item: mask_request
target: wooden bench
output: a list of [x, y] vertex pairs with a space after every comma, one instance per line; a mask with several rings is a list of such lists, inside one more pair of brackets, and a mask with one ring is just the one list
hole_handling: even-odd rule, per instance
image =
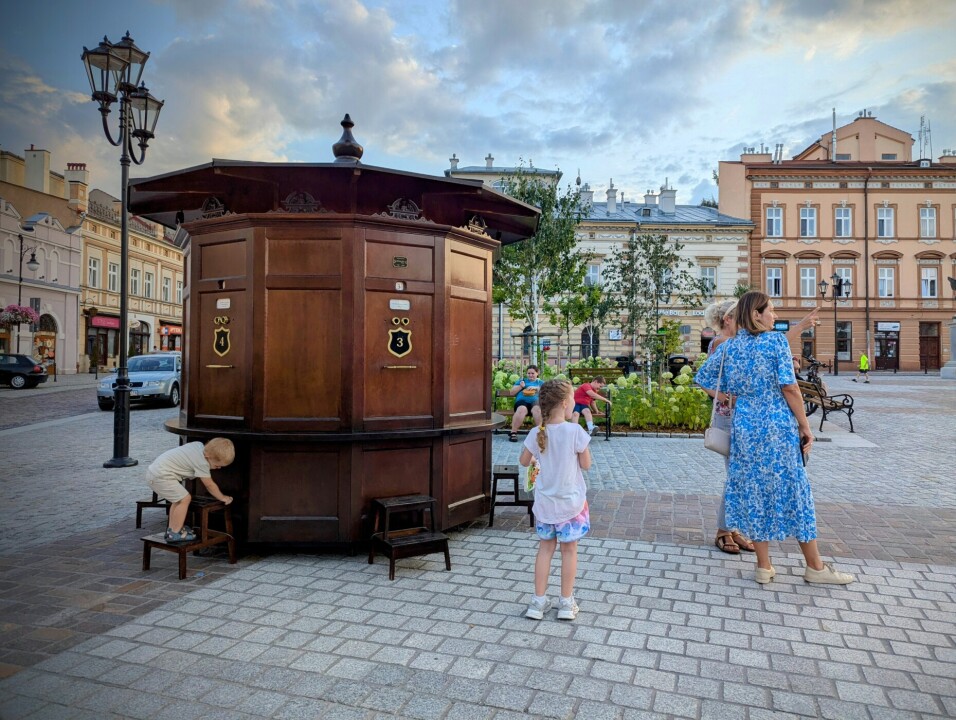
[[823, 423], [827, 418], [828, 413], [839, 412], [845, 413], [849, 421], [850, 427], [850, 432], [854, 432], [852, 419], [854, 399], [849, 394], [825, 395], [821, 387], [814, 383], [802, 380], [797, 380], [804, 401], [808, 407], [818, 407], [822, 412], [820, 432], [823, 428]]
[[[506, 418], [506, 422], [504, 426], [495, 429], [493, 433], [503, 432], [510, 433], [511, 429], [511, 424], [514, 412], [513, 402], [516, 396], [509, 395], [507, 390], [499, 390], [495, 390], [494, 399], [503, 398], [507, 398], [512, 401], [512, 407], [505, 409], [493, 409], [492, 412], [496, 413]], [[520, 429], [526, 426], [533, 426], [533, 417], [531, 412], [529, 411], [526, 416]], [[493, 406], [497, 404], [493, 402]]]
[[[408, 495], [372, 499], [373, 530], [370, 540], [368, 563], [374, 564], [376, 545], [380, 547], [384, 555], [389, 558], [389, 580], [395, 580], [395, 560], [439, 552], [444, 552], [446, 571], [451, 571], [448, 537], [444, 534], [435, 530], [435, 498], [423, 495]], [[418, 525], [394, 529], [392, 525], [393, 513], [418, 513]], [[424, 525], [424, 515], [427, 511], [430, 518], [429, 526]]]
[[[595, 424], [604, 427], [604, 432], [605, 440], [609, 442], [611, 435], [611, 421], [610, 414], [611, 408], [604, 404], [604, 411], [599, 411], [595, 402], [591, 402], [591, 411]], [[495, 429], [494, 433], [511, 431], [511, 420], [514, 414], [513, 408], [509, 409], [493, 409], [493, 412], [501, 415], [506, 418], [506, 422], [504, 426]], [[496, 390], [494, 395], [495, 399], [503, 397], [513, 398], [513, 396], [508, 395], [507, 391], [500, 390]], [[529, 411], [522, 425], [522, 428], [533, 423], [532, 413]], [[602, 393], [611, 400], [611, 385], [605, 385], [602, 389]]]
[[[199, 519], [198, 531], [196, 540], [185, 543], [171, 543], [165, 540], [165, 532], [143, 537], [143, 570], [147, 572], [150, 568], [152, 548], [178, 553], [179, 579], [185, 579], [187, 572], [187, 554], [191, 552], [197, 555], [199, 550], [222, 543], [227, 543], [230, 564], [235, 564], [237, 560], [236, 544], [233, 534], [231, 508], [224, 503], [213, 498], [193, 497], [190, 507], [191, 512], [198, 513]], [[208, 526], [210, 513], [223, 511], [225, 532], [210, 530]]]

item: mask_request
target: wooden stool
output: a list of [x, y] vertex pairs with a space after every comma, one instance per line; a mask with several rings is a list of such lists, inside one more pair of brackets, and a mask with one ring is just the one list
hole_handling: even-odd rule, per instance
[[[168, 543], [165, 538], [165, 532], [143, 537], [144, 546], [143, 553], [143, 571], [150, 570], [151, 549], [155, 548], [177, 553], [179, 557], [179, 579], [185, 579], [187, 570], [186, 558], [189, 552], [197, 553], [204, 548], [223, 543], [227, 543], [230, 564], [235, 564], [237, 560], [236, 544], [233, 535], [233, 526], [230, 507], [221, 501], [206, 497], [194, 497], [190, 505], [190, 510], [195, 518], [198, 512], [199, 523], [196, 541], [185, 543]], [[222, 511], [225, 525], [225, 532], [210, 530], [208, 524], [210, 513]]]
[[168, 517], [170, 506], [168, 500], [160, 500], [155, 492], [153, 492], [151, 500], [146, 500], [136, 501], [136, 528], [138, 529], [142, 527], [142, 512], [144, 508], [164, 508]]
[[[448, 537], [444, 534], [435, 530], [435, 499], [429, 496], [418, 495], [372, 499], [372, 510], [374, 518], [373, 532], [371, 536], [368, 563], [373, 565], [376, 545], [380, 546], [384, 555], [389, 558], [389, 580], [395, 580], [395, 560], [410, 557], [440, 552], [444, 552], [446, 571], [451, 571]], [[392, 513], [418, 512], [420, 525], [393, 530], [391, 526]], [[424, 512], [430, 513], [430, 528], [424, 525]], [[381, 523], [382, 531], [378, 531]]]
[[[489, 527], [493, 527], [495, 506], [512, 507], [526, 507], [529, 517], [530, 526], [534, 527], [535, 522], [532, 508], [534, 499], [521, 499], [519, 483], [519, 465], [495, 465], [493, 468], [491, 486], [491, 506], [489, 516]], [[512, 489], [498, 490], [498, 482], [507, 480], [513, 483]], [[498, 499], [501, 494], [512, 499], [509, 501], [503, 501]]]

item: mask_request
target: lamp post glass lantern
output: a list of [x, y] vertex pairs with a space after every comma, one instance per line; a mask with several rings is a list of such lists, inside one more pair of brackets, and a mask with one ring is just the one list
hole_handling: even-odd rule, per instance
[[833, 302], [834, 327], [834, 350], [833, 373], [835, 376], [839, 374], [839, 326], [837, 320], [837, 307], [839, 300], [849, 297], [852, 284], [850, 280], [835, 273], [831, 277], [832, 285], [832, 299], [827, 299], [827, 291], [831, 286], [826, 280], [821, 280], [818, 284], [819, 291], [824, 302]]
[[[130, 160], [138, 165], [143, 164], [148, 143], [153, 137], [163, 102], [153, 97], [141, 81], [145, 64], [150, 54], [138, 48], [128, 33], [115, 45], [106, 38], [92, 51], [85, 47], [82, 56], [92, 91], [92, 99], [99, 104], [104, 134], [112, 145], [121, 148], [121, 241], [119, 359], [114, 396], [114, 443], [112, 459], [105, 463], [103, 467], [128, 467], [138, 462], [128, 456], [129, 446], [130, 395], [128, 371], [128, 284], [129, 280], [128, 189]], [[115, 140], [108, 122], [111, 104], [119, 101], [118, 136]], [[133, 146], [134, 138], [139, 148], [138, 158]]]

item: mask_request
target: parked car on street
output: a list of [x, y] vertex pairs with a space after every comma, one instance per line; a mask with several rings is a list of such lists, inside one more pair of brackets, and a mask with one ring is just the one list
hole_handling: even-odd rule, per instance
[[[130, 402], [161, 402], [175, 407], [180, 401], [181, 375], [181, 352], [158, 352], [129, 358], [127, 365], [130, 383]], [[114, 392], [116, 384], [116, 370], [99, 381], [97, 388], [97, 401], [101, 410], [111, 410], [114, 406]]]
[[30, 356], [21, 354], [0, 354], [0, 383], [6, 384], [15, 389], [32, 388], [48, 380], [48, 375], [46, 370], [39, 361]]

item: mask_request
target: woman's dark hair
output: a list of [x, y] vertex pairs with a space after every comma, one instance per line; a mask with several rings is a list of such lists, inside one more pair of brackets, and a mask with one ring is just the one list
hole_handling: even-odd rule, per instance
[[765, 293], [761, 291], [749, 291], [742, 296], [738, 301], [736, 311], [736, 320], [738, 329], [743, 329], [752, 334], [756, 335], [765, 332], [768, 328], [763, 328], [758, 326], [753, 317], [754, 312], [761, 313], [765, 311], [770, 301], [770, 297]]

